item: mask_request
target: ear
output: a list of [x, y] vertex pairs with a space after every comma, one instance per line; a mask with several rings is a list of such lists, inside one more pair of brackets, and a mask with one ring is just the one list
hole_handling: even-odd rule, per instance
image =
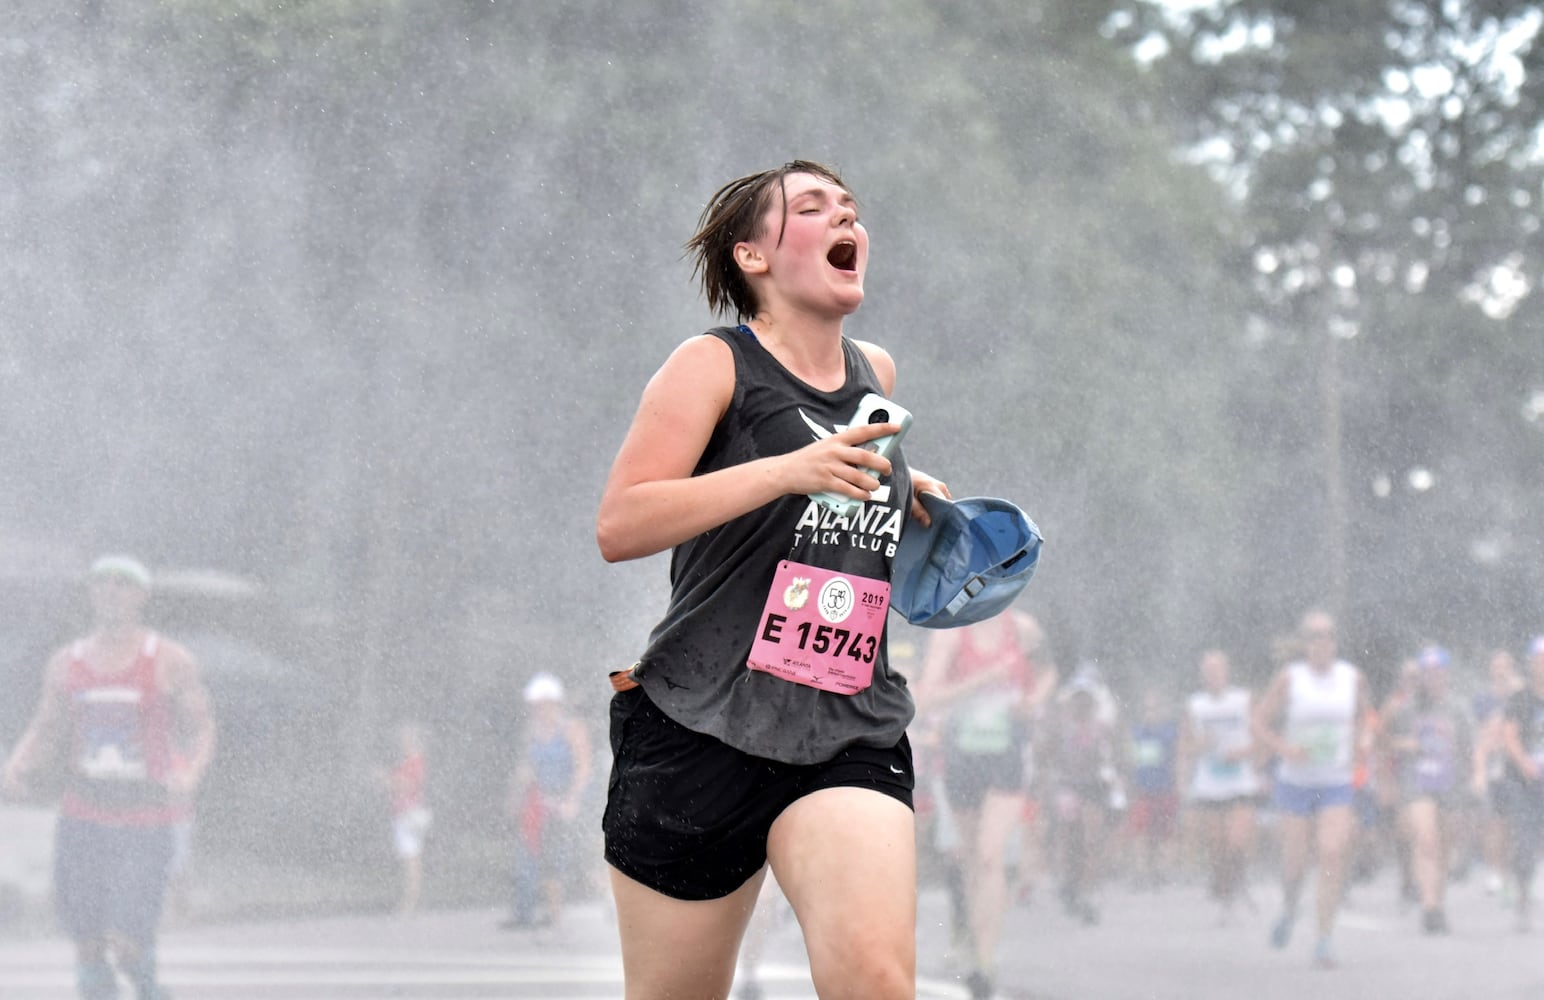
[[745, 274], [761, 274], [766, 272], [768, 264], [765, 258], [757, 247], [750, 243], [740, 242], [734, 246], [734, 257], [737, 264]]

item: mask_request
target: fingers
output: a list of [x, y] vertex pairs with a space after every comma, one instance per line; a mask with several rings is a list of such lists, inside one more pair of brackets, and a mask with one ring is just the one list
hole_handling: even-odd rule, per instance
[[863, 445], [876, 437], [882, 436], [883, 428], [895, 425], [868, 425], [849, 429], [803, 449], [795, 460], [802, 469], [797, 474], [794, 492], [806, 493], [829, 492], [864, 500], [870, 499], [872, 491], [879, 487], [881, 479], [893, 471], [892, 462]]
[[926, 492], [931, 492], [952, 500], [952, 496], [947, 485], [941, 481], [918, 470], [913, 469], [913, 495], [911, 507], [912, 516], [925, 527], [931, 526], [931, 518], [921, 501], [921, 495]]
[[783, 487], [789, 492], [806, 494], [829, 493], [861, 500], [872, 500], [872, 493], [893, 470], [892, 461], [875, 451], [874, 440], [901, 432], [899, 425], [887, 423], [854, 426], [815, 442], [784, 457]]
[[901, 431], [900, 425], [892, 423], [864, 424], [852, 426], [834, 435], [832, 439], [851, 444], [860, 445], [879, 438], [895, 434]]

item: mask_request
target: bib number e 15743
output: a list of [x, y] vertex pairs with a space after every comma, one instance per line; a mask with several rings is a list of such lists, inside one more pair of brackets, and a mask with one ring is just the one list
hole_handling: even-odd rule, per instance
[[784, 560], [778, 565], [747, 661], [749, 669], [768, 673], [783, 679], [833, 693], [854, 694], [869, 687], [883, 634], [891, 587], [887, 582]]

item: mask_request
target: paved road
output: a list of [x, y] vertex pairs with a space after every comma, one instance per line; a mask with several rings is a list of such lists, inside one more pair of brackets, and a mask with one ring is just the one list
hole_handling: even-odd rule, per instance
[[[1221, 928], [1199, 891], [1185, 886], [1154, 893], [1106, 890], [1101, 924], [1085, 928], [1043, 900], [1011, 912], [1000, 974], [1002, 995], [1015, 1000], [1170, 1000], [1382, 1000], [1515, 1000], [1544, 997], [1544, 931], [1520, 936], [1497, 901], [1474, 883], [1456, 887], [1450, 908], [1455, 934], [1445, 938], [1422, 937], [1386, 881], [1357, 888], [1337, 934], [1341, 966], [1329, 972], [1311, 967], [1307, 928], [1285, 951], [1272, 951], [1265, 941], [1271, 913], [1261, 912]], [[164, 977], [178, 1000], [308, 1000], [491, 998], [607, 1000], [621, 996], [621, 974], [607, 908], [599, 902], [574, 907], [555, 931], [511, 933], [497, 929], [498, 913], [487, 909], [429, 912], [410, 918], [354, 916], [296, 922], [173, 928], [163, 938]], [[0, 998], [7, 1000], [65, 1000], [72, 996], [69, 949], [58, 940], [0, 941]], [[919, 998], [963, 998], [967, 995], [949, 961], [943, 900], [932, 891], [923, 896], [919, 932]], [[770, 1000], [814, 997], [795, 926], [786, 922], [774, 929], [761, 979]], [[1274, 907], [1275, 891], [1262, 884], [1253, 890], [1265, 912]]]

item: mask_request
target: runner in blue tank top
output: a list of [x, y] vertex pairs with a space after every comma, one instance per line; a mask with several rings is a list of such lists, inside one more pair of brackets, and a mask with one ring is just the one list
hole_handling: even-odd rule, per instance
[[565, 883], [580, 862], [580, 844], [576, 822], [591, 777], [591, 742], [585, 724], [567, 710], [563, 683], [550, 672], [539, 672], [529, 679], [522, 694], [526, 709], [523, 745], [512, 783], [509, 808], [517, 830], [512, 902], [509, 917], [500, 924], [505, 930], [552, 926], [561, 920], [565, 895]]

